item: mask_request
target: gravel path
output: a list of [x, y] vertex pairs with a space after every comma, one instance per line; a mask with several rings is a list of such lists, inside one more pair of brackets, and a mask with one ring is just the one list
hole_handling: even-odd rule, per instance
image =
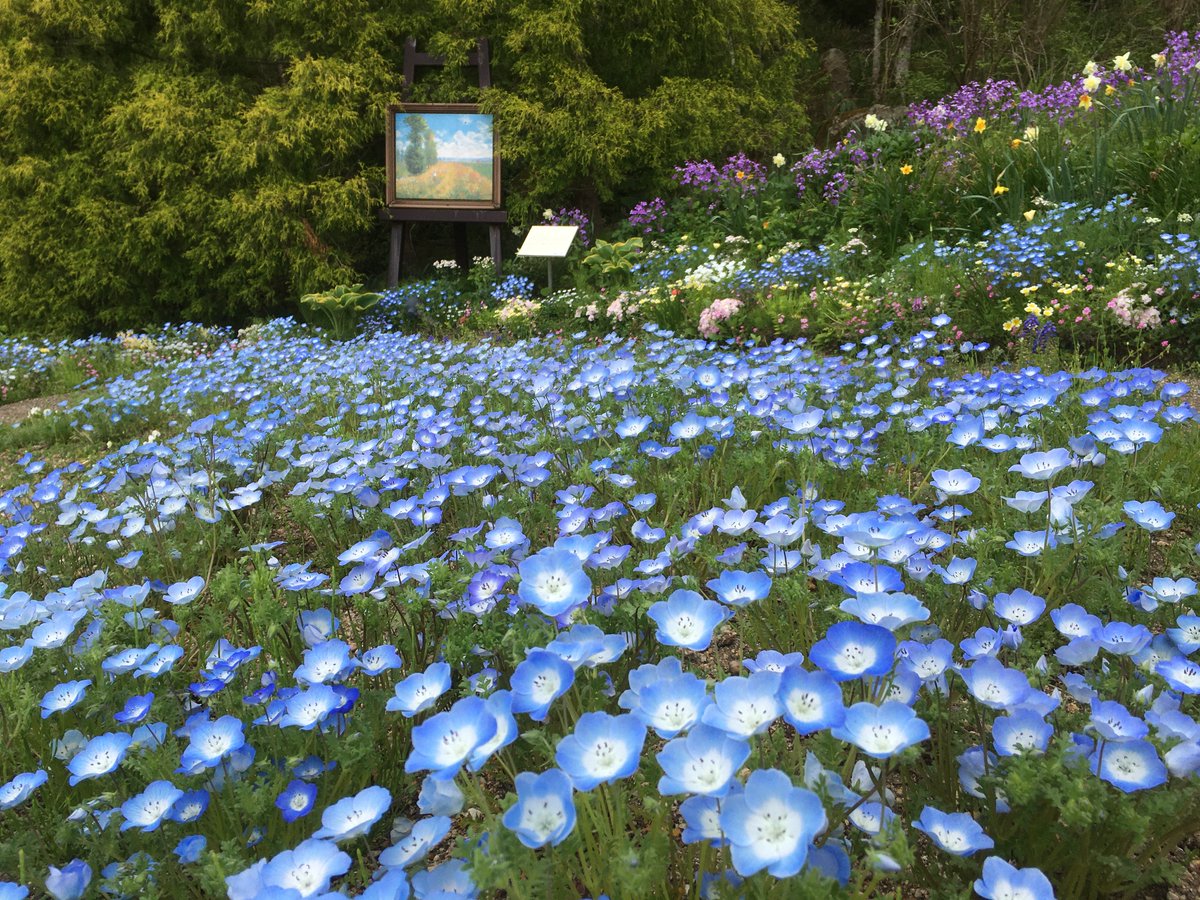
[[35, 408], [44, 409], [55, 406], [60, 402], [74, 396], [70, 394], [59, 394], [50, 396], [31, 398], [0, 406], [0, 425], [11, 425], [22, 421], [27, 418], [31, 410]]

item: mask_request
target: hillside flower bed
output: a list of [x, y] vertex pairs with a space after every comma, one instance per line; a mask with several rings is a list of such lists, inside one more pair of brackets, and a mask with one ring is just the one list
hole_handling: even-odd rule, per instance
[[1137, 892], [1177, 878], [1200, 819], [1200, 704], [1195, 415], [1187, 387], [1150, 368], [1069, 372], [1005, 365], [996, 351], [965, 344], [944, 314], [910, 330], [865, 333], [834, 355], [817, 354], [803, 339], [759, 345], [685, 338], [645, 323], [633, 334], [462, 344], [382, 331], [341, 345], [286, 321], [198, 355], [121, 376], [36, 428], [88, 428], [112, 449], [93, 463], [54, 467], [27, 454], [24, 483], [0, 495], [0, 760], [0, 896], [455, 897], [872, 897], [887, 894], [1071, 897]]

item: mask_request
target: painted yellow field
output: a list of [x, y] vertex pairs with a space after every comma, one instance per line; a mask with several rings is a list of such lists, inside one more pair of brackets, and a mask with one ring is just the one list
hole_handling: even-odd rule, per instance
[[402, 199], [477, 200], [490, 200], [492, 196], [491, 162], [477, 164], [442, 161], [435, 164], [419, 176], [398, 176], [396, 180], [396, 197]]

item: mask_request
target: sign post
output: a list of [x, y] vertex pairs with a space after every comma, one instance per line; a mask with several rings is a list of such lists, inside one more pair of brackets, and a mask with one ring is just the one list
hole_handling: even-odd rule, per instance
[[520, 257], [547, 258], [548, 291], [553, 292], [553, 261], [557, 258], [565, 258], [579, 229], [573, 225], [563, 225], [559, 226], [532, 226], [516, 255]]

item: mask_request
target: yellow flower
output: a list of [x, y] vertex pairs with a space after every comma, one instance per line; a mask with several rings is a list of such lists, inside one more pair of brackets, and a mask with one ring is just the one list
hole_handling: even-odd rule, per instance
[[746, 176], [744, 171], [738, 170], [735, 174], [735, 179], [741, 181], [739, 180], [744, 180]]
[[1029, 314], [1038, 315], [1040, 311], [1040, 309], [1036, 303], [1031, 302], [1025, 306], [1024, 311]]
[[1106, 96], [1111, 96], [1116, 93], [1116, 89], [1111, 85], [1107, 85], [1105, 89]]
[[1018, 318], [1013, 318], [1003, 323], [1002, 328], [1006, 331], [1017, 331], [1021, 326], [1021, 320]]
[[1029, 125], [1024, 132], [1024, 139], [1031, 142], [1036, 141], [1040, 133], [1039, 127], [1035, 125]]
[[1085, 92], [1090, 93], [1094, 93], [1099, 88], [1102, 83], [1100, 78], [1093, 74], [1094, 75], [1088, 75], [1083, 81], [1083, 87]]
[[786, 159], [782, 153], [777, 153], [773, 158], [772, 163], [778, 168], [782, 167], [786, 164]]
[[1031, 222], [1035, 215], [1035, 210], [1030, 210], [1024, 211], [1023, 215], [1026, 221]]
[[1054, 311], [1053, 306], [1046, 306], [1041, 309], [1040, 313], [1043, 318], [1047, 318], [1053, 315]]
[[1078, 106], [1084, 109], [1090, 109], [1092, 103], [1092, 99], [1090, 95], [1085, 93], [1080, 96]]
[[1098, 68], [1098, 64], [1093, 61], [1089, 61], [1083, 68], [1083, 75], [1090, 76], [1094, 75]]
[[1130, 53], [1126, 51], [1126, 53], [1116, 56], [1113, 62], [1116, 69], [1122, 72], [1129, 72], [1133, 67], [1130, 58]]
[[901, 174], [906, 176], [912, 174], [913, 170], [913, 165], [905, 163], [900, 168]]
[[977, 117], [973, 129], [975, 133], [981, 133], [985, 131], [987, 126], [986, 120], [981, 117]]
[[997, 183], [994, 188], [993, 193], [995, 195], [1001, 195], [1009, 191], [1009, 189], [998, 182]]
[[1160, 69], [1166, 64], [1167, 58], [1165, 53], [1154, 53], [1151, 57], [1155, 65], [1155, 69]]
[[1023, 143], [1021, 139], [1017, 138], [1013, 138], [1010, 143], [1010, 147], [1013, 149], [1018, 149]]

